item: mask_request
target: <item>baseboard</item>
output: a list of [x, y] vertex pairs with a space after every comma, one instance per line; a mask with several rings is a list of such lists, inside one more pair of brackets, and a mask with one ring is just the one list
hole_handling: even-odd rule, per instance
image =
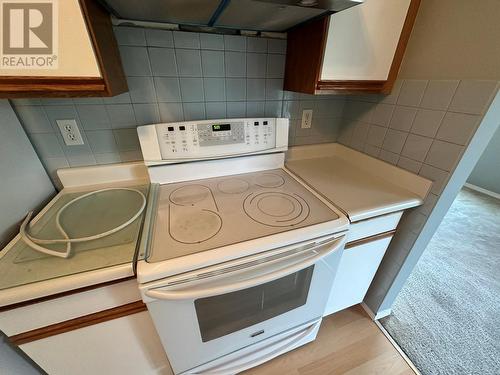
[[421, 375], [420, 371], [418, 370], [411, 360], [395, 341], [392, 337], [382, 325], [381, 323], [375, 320], [375, 323], [380, 330], [389, 341], [391, 344], [398, 352], [412, 370], [416, 375]]
[[362, 307], [369, 316], [375, 321], [379, 319], [383, 318], [390, 315], [392, 311], [391, 309], [387, 309], [379, 312], [375, 314], [363, 301], [361, 304]]
[[500, 199], [500, 194], [486, 189], [480, 187], [469, 183], [465, 183], [464, 186], [476, 191], [487, 195], [497, 199]]

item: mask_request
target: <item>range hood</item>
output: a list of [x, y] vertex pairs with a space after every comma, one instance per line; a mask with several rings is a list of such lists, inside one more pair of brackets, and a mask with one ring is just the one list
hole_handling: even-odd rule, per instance
[[362, 3], [364, 0], [148, 0], [144, 1], [130, 0], [99, 0], [117, 18], [137, 21], [167, 23], [194, 26], [215, 27], [219, 28], [273, 32], [284, 32], [310, 19], [337, 12]]

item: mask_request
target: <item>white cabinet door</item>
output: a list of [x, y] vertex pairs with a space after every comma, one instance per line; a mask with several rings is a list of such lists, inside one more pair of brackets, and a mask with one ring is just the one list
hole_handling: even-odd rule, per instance
[[389, 244], [393, 236], [369, 242], [350, 248], [346, 248], [343, 253], [337, 273], [324, 314], [325, 316], [362, 302], [382, 259]]
[[366, 0], [362, 4], [332, 15], [330, 21], [320, 80], [386, 80], [390, 69], [408, 11], [411, 0]]

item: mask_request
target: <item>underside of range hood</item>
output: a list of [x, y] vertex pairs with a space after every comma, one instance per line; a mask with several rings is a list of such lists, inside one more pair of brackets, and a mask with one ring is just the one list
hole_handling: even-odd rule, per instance
[[363, 0], [148, 0], [144, 1], [130, 0], [99, 0], [116, 17], [122, 19], [146, 22], [166, 23], [193, 26], [212, 27], [228, 29], [247, 30], [271, 32], [285, 32], [294, 27], [311, 19], [334, 13], [362, 3]]

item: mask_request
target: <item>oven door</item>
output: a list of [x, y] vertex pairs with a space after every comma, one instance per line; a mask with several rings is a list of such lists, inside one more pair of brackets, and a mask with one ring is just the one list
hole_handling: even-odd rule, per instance
[[287, 247], [154, 282], [141, 285], [141, 291], [175, 373], [180, 373], [295, 327], [322, 317], [345, 242], [345, 235], [324, 237]]

